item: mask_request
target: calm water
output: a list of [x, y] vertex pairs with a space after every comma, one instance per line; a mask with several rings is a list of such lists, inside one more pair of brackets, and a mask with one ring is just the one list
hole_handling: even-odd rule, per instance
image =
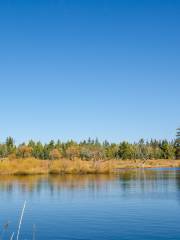
[[22, 177], [0, 177], [0, 226], [10, 220], [9, 226], [6, 231], [2, 234], [4, 240], [9, 238], [11, 232], [16, 231], [20, 212], [25, 198], [27, 201], [27, 206], [25, 212], [20, 239], [32, 239], [32, 227], [34, 223], [36, 227], [36, 240], [43, 240], [49, 239], [76, 240], [127, 240], [174, 239], [172, 240], [180, 239], [180, 169], [162, 169], [158, 170], [141, 170], [129, 172], [124, 171], [118, 175], [112, 176], [103, 175], [95, 176], [58, 176], [44, 177], [40, 176]]

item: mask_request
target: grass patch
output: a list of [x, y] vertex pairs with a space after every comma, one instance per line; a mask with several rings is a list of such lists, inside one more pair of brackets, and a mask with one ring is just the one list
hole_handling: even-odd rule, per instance
[[180, 167], [180, 160], [149, 160], [145, 161], [139, 160], [122, 160], [90, 161], [82, 160], [77, 158], [73, 160], [66, 159], [54, 160], [40, 160], [33, 158], [19, 159], [13, 158], [15, 159], [6, 159], [0, 160], [0, 175], [28, 175], [51, 174], [92, 174], [106, 174], [115, 172], [120, 169], [127, 169], [144, 168], [167, 167]]

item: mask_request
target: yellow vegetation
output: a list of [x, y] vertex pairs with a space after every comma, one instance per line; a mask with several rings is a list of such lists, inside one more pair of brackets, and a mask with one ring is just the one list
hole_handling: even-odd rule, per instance
[[54, 160], [40, 160], [33, 158], [26, 158], [24, 159], [14, 158], [10, 157], [12, 158], [7, 158], [0, 161], [0, 175], [6, 174], [7, 175], [20, 175], [43, 174], [82, 174], [111, 173], [116, 172], [120, 169], [146, 168], [169, 167], [180, 167], [180, 160], [149, 160], [145, 161], [139, 160], [111, 160], [101, 161], [103, 160], [95, 161], [91, 161], [81, 160], [77, 158], [73, 160], [66, 159]]

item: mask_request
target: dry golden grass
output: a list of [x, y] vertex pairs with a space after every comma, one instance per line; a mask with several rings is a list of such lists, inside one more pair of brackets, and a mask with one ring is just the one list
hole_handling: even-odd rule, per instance
[[37, 174], [41, 174], [48, 173], [48, 162], [46, 161], [41, 161], [34, 158], [28, 158], [26, 159], [6, 159], [0, 162], [0, 174], [7, 174], [22, 175]]
[[7, 175], [24, 175], [47, 174], [86, 174], [107, 173], [111, 173], [115, 172], [119, 169], [123, 169], [146, 168], [169, 167], [180, 167], [180, 160], [149, 160], [145, 161], [139, 160], [118, 160], [96, 161], [86, 161], [78, 159], [70, 160], [66, 159], [54, 160], [40, 160], [33, 158], [20, 159], [14, 158], [7, 158], [0, 161], [0, 175], [6, 174]]
[[100, 173], [108, 173], [112, 172], [113, 168], [115, 168], [115, 161], [95, 161], [97, 162], [91, 161], [83, 161], [79, 159], [71, 160], [66, 159], [63, 159], [59, 160], [51, 161], [51, 163], [49, 169], [49, 173], [54, 174], [58, 173], [59, 174], [67, 173], [70, 174], [81, 174]]
[[174, 167], [180, 167], [180, 160], [176, 160], [172, 159], [173, 160], [167, 159], [158, 159], [154, 160], [145, 160], [147, 161], [139, 160], [118, 160], [117, 163], [118, 168], [129, 168], [127, 169], [136, 168], [151, 168]]

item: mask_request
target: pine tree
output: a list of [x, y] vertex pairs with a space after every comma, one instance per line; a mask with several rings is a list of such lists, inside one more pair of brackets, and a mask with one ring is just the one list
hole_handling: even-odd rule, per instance
[[7, 153], [10, 154], [14, 151], [15, 147], [14, 143], [14, 139], [11, 137], [7, 137], [6, 140], [6, 144], [5, 142], [7, 149]]
[[177, 129], [176, 138], [175, 144], [176, 152], [176, 159], [180, 159], [180, 128]]

